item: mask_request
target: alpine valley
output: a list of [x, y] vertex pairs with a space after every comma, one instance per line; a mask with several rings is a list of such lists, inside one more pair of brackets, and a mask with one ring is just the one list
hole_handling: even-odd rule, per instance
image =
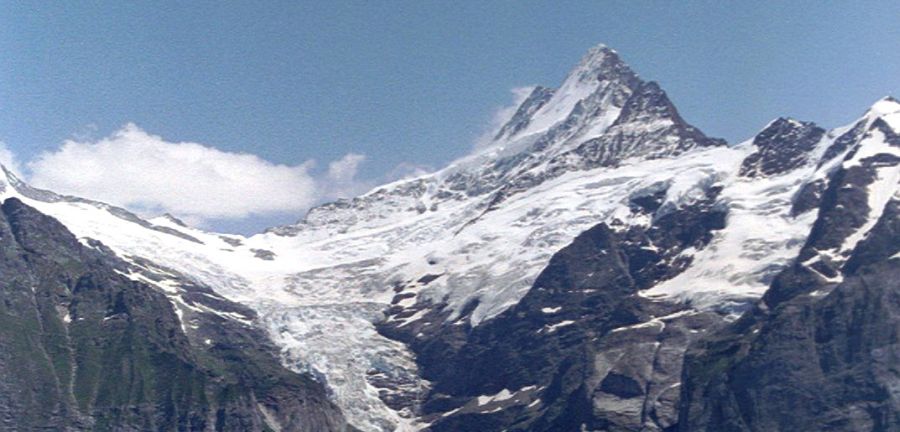
[[607, 46], [591, 49], [557, 89], [536, 86], [486, 144], [436, 172], [383, 185], [360, 196], [315, 207], [300, 221], [248, 237], [201, 231], [168, 216], [148, 220], [111, 205], [32, 188], [5, 169], [0, 215], [0, 429], [90, 431], [582, 431], [899, 431], [900, 419], [900, 103], [888, 96], [845, 125], [829, 131], [807, 121], [778, 117], [745, 142], [729, 144], [686, 123], [660, 86], [637, 75]]

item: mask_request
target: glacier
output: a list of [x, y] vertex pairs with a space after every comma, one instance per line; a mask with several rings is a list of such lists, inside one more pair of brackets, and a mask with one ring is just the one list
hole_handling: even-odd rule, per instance
[[[648, 298], [666, 298], [735, 316], [763, 295], [773, 276], [797, 255], [816, 218], [815, 211], [792, 215], [790, 205], [802, 188], [840, 166], [879, 153], [900, 154], [875, 133], [864, 136], [843, 151], [829, 155], [836, 141], [861, 121], [867, 130], [879, 119], [900, 132], [900, 103], [888, 98], [878, 102], [856, 123], [824, 133], [802, 165], [782, 173], [750, 177], [739, 174], [742, 162], [757, 150], [752, 139], [735, 145], [707, 138], [683, 121], [658, 85], [642, 81], [605, 45], [591, 50], [556, 91], [536, 88], [486, 146], [436, 172], [380, 186], [363, 195], [315, 207], [300, 222], [251, 236], [215, 233], [189, 227], [169, 216], [145, 219], [110, 205], [31, 188], [7, 169], [1, 198], [15, 197], [62, 222], [86, 244], [95, 239], [131, 264], [154, 271], [155, 279], [136, 272], [129, 276], [157, 286], [182, 312], [199, 308], [184, 300], [178, 286], [190, 280], [257, 311], [257, 320], [210, 308], [202, 311], [266, 328], [289, 368], [311, 374], [326, 385], [352, 425], [366, 431], [414, 431], [426, 426], [416, 418], [414, 399], [431, 385], [419, 377], [414, 355], [404, 344], [381, 335], [375, 325], [387, 319], [401, 326], [423, 318], [429, 305], [445, 304], [448, 323], [459, 319], [467, 305], [477, 304], [467, 322], [474, 327], [515, 305], [525, 295], [552, 255], [586, 230], [602, 222], [619, 229], [650, 224], [647, 216], [632, 212], [628, 204], [635, 198], [665, 189], [663, 209], [689, 206], [711, 187], [722, 188], [718, 204], [728, 209], [727, 224], [702, 251], [689, 251], [693, 264], [684, 272], [641, 293]], [[838, 250], [820, 252], [836, 256], [845, 253], [871, 229], [888, 199], [897, 196], [898, 166], [884, 166], [871, 188], [869, 220]], [[413, 399], [412, 403], [389, 403], [393, 399]], [[388, 308], [410, 311], [385, 315]], [[510, 397], [508, 392], [485, 402]]]

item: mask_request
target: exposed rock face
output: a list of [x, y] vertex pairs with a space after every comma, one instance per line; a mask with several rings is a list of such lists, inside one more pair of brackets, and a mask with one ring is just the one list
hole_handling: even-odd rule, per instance
[[508, 430], [558, 431], [579, 430], [583, 425], [592, 430], [662, 430], [677, 423], [678, 388], [683, 350], [703, 332], [720, 325], [724, 317], [714, 313], [701, 313], [679, 303], [642, 298], [637, 292], [677, 274], [690, 264], [690, 258], [680, 255], [687, 248], [703, 249], [715, 231], [724, 227], [725, 211], [714, 204], [719, 189], [711, 186], [705, 199], [686, 209], [662, 211], [652, 196], [636, 196], [633, 211], [656, 216], [652, 225], [645, 229], [597, 225], [576, 238], [573, 243], [557, 253], [526, 295], [516, 306], [474, 329], [467, 322], [465, 315], [453, 322], [444, 322], [439, 316], [427, 318], [408, 326], [384, 324], [381, 331], [405, 341], [416, 351], [425, 378], [435, 383], [423, 403], [423, 414], [433, 431], [482, 430]]
[[[39, 418], [84, 429], [102, 422], [136, 429], [186, 424], [185, 428], [328, 430], [343, 427], [338, 412], [323, 396], [322, 385], [352, 425], [368, 432], [455, 431], [896, 430], [896, 236], [900, 151], [900, 102], [885, 98], [849, 126], [826, 131], [811, 123], [778, 118], [747, 142], [728, 146], [685, 122], [659, 85], [640, 79], [609, 47], [592, 48], [557, 89], [535, 88], [490, 143], [441, 170], [385, 185], [361, 196], [319, 206], [298, 223], [249, 237], [208, 233], [167, 217], [146, 221], [120, 208], [31, 188], [10, 174], [0, 184], [0, 197], [18, 199], [63, 222], [89, 249], [72, 239], [53, 243], [36, 228], [8, 243], [11, 271], [44, 284], [9, 284], [10, 317], [35, 316], [26, 353], [39, 359], [26, 373], [47, 375], [38, 387], [13, 378], [0, 382], [1, 418], [12, 423], [27, 408], [42, 406]], [[96, 350], [104, 350], [104, 368], [115, 362], [115, 385], [96, 372]], [[186, 377], [165, 387], [144, 385], [164, 370]], [[276, 363], [266, 338], [260, 325], [278, 348], [282, 365], [305, 375], [291, 374]], [[17, 357], [3, 360], [2, 376], [13, 375]], [[10, 347], [22, 347], [21, 335], [4, 329]], [[87, 363], [71, 368], [54, 349]], [[59, 244], [71, 244], [59, 254], [38, 251]], [[38, 253], [25, 251], [36, 237]], [[19, 348], [0, 352], [23, 357]]]
[[694, 148], [724, 145], [724, 141], [707, 137], [698, 129], [683, 120], [663, 90], [654, 82], [641, 82], [626, 102], [619, 116], [609, 129], [601, 136], [584, 142], [575, 151], [588, 166], [614, 166], [622, 163], [625, 159], [638, 156], [652, 158], [676, 156]]
[[[518, 304], [474, 327], [469, 315], [478, 305], [475, 300], [456, 316], [438, 302], [410, 309], [394, 306], [379, 330], [408, 344], [416, 353], [422, 374], [432, 384], [420, 407], [427, 430], [636, 431], [893, 430], [898, 417], [898, 374], [892, 367], [900, 345], [900, 287], [895, 280], [900, 249], [897, 186], [900, 175], [897, 132], [877, 114], [839, 134], [827, 132], [811, 124], [781, 119], [772, 123], [751, 142], [753, 151], [738, 165], [736, 189], [750, 182], [789, 184], [795, 189], [761, 208], [774, 219], [773, 209], [807, 227], [797, 238], [805, 242], [796, 259], [777, 275], [760, 302], [733, 309], [680, 301], [670, 296], [656, 296], [657, 288], [697, 265], [692, 260], [707, 249], [721, 248], [723, 239], [711, 244], [721, 230], [739, 230], [744, 227], [729, 226], [729, 210], [745, 210], [722, 196], [722, 185], [706, 183], [702, 198], [676, 207], [666, 201], [673, 193], [664, 182], [631, 195], [629, 220], [649, 219], [646, 227], [606, 222], [592, 227], [555, 255]], [[844, 149], [829, 161], [819, 161], [836, 143]], [[747, 314], [731, 325], [736, 313], [749, 308]], [[687, 370], [683, 369], [686, 351], [692, 347]], [[816, 185], [816, 195], [804, 197], [811, 185]], [[709, 264], [728, 267], [734, 262], [722, 261]], [[747, 251], [766, 254], [765, 248]]]
[[554, 93], [553, 89], [538, 86], [534, 88], [527, 98], [521, 104], [513, 116], [496, 134], [495, 139], [501, 139], [505, 137], [513, 136], [528, 126], [530, 120], [533, 115], [551, 99]]
[[486, 149], [456, 163], [437, 176], [433, 175], [374, 191], [361, 197], [329, 203], [311, 210], [305, 218], [294, 225], [272, 228], [271, 232], [287, 236], [329, 225], [346, 230], [369, 220], [360, 220], [359, 215], [374, 208], [382, 211], [367, 216], [378, 219], [388, 218], [398, 211], [409, 210], [404, 204], [407, 199], [414, 201], [430, 194], [431, 205], [438, 209], [444, 202], [476, 198], [484, 200], [483, 206], [489, 210], [511, 196], [568, 172], [618, 165], [631, 158], [656, 158], [676, 156], [694, 148], [726, 145], [723, 140], [708, 137], [683, 119], [662, 88], [655, 82], [642, 80], [611, 48], [601, 45], [590, 49], [557, 90], [537, 86], [500, 130]]
[[741, 167], [740, 176], [765, 176], [783, 173], [793, 170], [808, 162], [811, 153], [827, 131], [811, 123], [782, 118], [778, 118], [753, 139], [753, 145], [758, 148], [757, 152], [747, 157]]
[[782, 431], [805, 430], [850, 431], [887, 431], [900, 429], [900, 338], [900, 197], [898, 191], [900, 140], [882, 119], [876, 119], [864, 136], [851, 130], [869, 147], [845, 145], [846, 158], [831, 176], [821, 201], [818, 217], [796, 262], [780, 274], [757, 306], [732, 325], [698, 343], [690, 351], [686, 361], [679, 431]]
[[346, 430], [340, 411], [326, 399], [323, 387], [306, 377], [289, 372], [280, 365], [262, 331], [223, 320], [199, 319], [194, 334], [206, 338], [206, 342], [189, 340], [167, 298], [152, 288], [122, 276], [128, 266], [105, 253], [97, 242], [94, 249], [87, 248], [55, 220], [32, 209], [11, 197], [0, 206], [0, 272], [4, 280], [0, 294], [0, 426], [5, 430], [109, 430], [124, 431], [161, 430], [236, 431], [290, 430], [307, 431]]
[[781, 431], [804, 430], [853, 431], [887, 431], [900, 429], [900, 372], [896, 367], [900, 362], [900, 253], [900, 215], [898, 201], [894, 200], [873, 231], [873, 236], [859, 244], [845, 268], [843, 281], [837, 284], [810, 277], [799, 267], [788, 270], [781, 277], [785, 284], [797, 284], [792, 296], [783, 296], [771, 305], [763, 304], [723, 332], [705, 340], [692, 349], [687, 361], [680, 431]]

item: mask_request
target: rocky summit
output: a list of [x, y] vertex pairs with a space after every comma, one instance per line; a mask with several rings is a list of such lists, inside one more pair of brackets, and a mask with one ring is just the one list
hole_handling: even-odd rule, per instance
[[379, 186], [362, 195], [317, 206], [296, 223], [248, 237], [197, 230], [169, 215], [148, 220], [111, 205], [32, 188], [7, 170], [0, 188], [0, 270], [4, 277], [0, 308], [0, 427], [10, 430], [385, 431], [900, 431], [900, 102], [887, 96], [843, 127], [828, 130], [809, 121], [779, 117], [743, 143], [726, 143], [687, 123], [659, 84], [639, 77], [612, 48], [592, 48], [558, 88], [534, 87], [485, 144], [436, 172]]

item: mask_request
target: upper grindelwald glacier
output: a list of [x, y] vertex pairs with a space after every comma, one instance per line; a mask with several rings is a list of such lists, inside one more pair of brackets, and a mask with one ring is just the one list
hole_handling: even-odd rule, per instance
[[[900, 430], [900, 236], [900, 102], [886, 96], [843, 127], [827, 130], [809, 121], [780, 117], [740, 144], [709, 137], [685, 120], [657, 83], [640, 78], [613, 50], [601, 45], [590, 50], [557, 89], [534, 87], [489, 141], [441, 170], [377, 187], [362, 195], [317, 206], [298, 222], [248, 237], [202, 231], [169, 216], [146, 220], [117, 207], [32, 188], [6, 170], [0, 241], [9, 243], [8, 264], [31, 269], [26, 283], [56, 287], [2, 294], [34, 306], [36, 341], [41, 339], [58, 391], [33, 400], [54, 406], [54, 418], [22, 415], [33, 406], [12, 401], [27, 385], [11, 379], [16, 370], [0, 367], [0, 424], [24, 431], [66, 423], [68, 429], [140, 430], [171, 425], [179, 430], [538, 431], [647, 431]], [[65, 359], [102, 355], [84, 346], [85, 303], [103, 298], [91, 335], [120, 320], [145, 321], [148, 301], [172, 316], [169, 327], [128, 332], [172, 347], [170, 360], [207, 371], [187, 398], [216, 400], [246, 421], [228, 424], [214, 413], [148, 405], [133, 393], [99, 416], [98, 408], [110, 402], [80, 395], [95, 381]], [[91, 271], [91, 286], [81, 285], [60, 249], [76, 251]], [[144, 300], [121, 300], [128, 287], [140, 287]], [[17, 358], [15, 345], [3, 344], [3, 359]], [[44, 229], [41, 212], [63, 224]], [[57, 336], [72, 348], [56, 357]], [[249, 359], [237, 359], [235, 352], [253, 352]], [[63, 273], [47, 274], [41, 262]]]

